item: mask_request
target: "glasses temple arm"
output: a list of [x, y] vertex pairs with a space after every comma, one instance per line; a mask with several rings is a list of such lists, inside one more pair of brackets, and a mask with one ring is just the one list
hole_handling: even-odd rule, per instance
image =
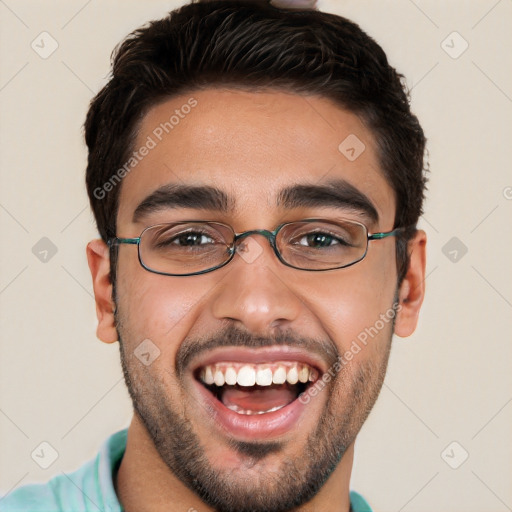
[[387, 232], [382, 232], [371, 234], [368, 235], [368, 240], [377, 240], [392, 236], [395, 236], [402, 232], [406, 231], [407, 227], [398, 227], [391, 231]]
[[125, 238], [113, 237], [108, 240], [107, 243], [108, 246], [111, 247], [115, 245], [123, 244], [127, 244], [138, 245], [140, 241], [140, 237], [136, 238]]

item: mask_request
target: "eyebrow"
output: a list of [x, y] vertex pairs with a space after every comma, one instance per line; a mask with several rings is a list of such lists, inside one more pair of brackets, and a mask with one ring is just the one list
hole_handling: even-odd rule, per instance
[[234, 206], [233, 200], [228, 197], [226, 193], [214, 187], [204, 185], [200, 186], [173, 184], [161, 186], [141, 201], [134, 211], [133, 218], [133, 222], [137, 222], [142, 218], [150, 214], [164, 209], [175, 208], [184, 208], [227, 212], [233, 210]]
[[376, 208], [370, 199], [362, 192], [346, 180], [340, 179], [335, 179], [319, 185], [296, 185], [286, 188], [279, 193], [277, 203], [288, 209], [304, 207], [330, 207], [347, 209], [362, 214], [374, 223], [378, 222], [379, 216]]
[[[376, 208], [367, 196], [347, 181], [342, 179], [337, 179], [319, 185], [301, 184], [290, 186], [280, 191], [277, 197], [277, 205], [286, 209], [320, 207], [330, 207], [347, 209], [363, 215], [373, 222], [378, 222], [379, 218]], [[165, 209], [176, 208], [184, 208], [200, 210], [216, 211], [224, 213], [233, 212], [235, 205], [235, 201], [220, 189], [206, 185], [195, 186], [193, 185], [169, 184], [158, 188], [141, 201], [134, 211], [133, 222], [137, 222], [148, 215]]]

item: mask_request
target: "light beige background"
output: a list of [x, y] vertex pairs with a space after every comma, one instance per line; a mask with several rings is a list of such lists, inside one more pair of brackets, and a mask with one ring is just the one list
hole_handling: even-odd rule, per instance
[[[512, 2], [508, 0], [455, 1], [399, 0], [393, 2], [320, 0], [321, 8], [354, 19], [384, 47], [392, 63], [405, 74], [412, 93], [413, 110], [418, 114], [429, 139], [431, 173], [426, 212], [420, 224], [429, 234], [427, 295], [418, 330], [412, 338], [394, 341], [389, 372], [378, 403], [358, 439], [352, 487], [365, 495], [377, 511], [512, 511], [512, 378], [511, 374], [512, 248], [511, 238], [512, 198], [512, 76], [509, 59], [512, 52]], [[0, 163], [1, 167], [0, 224], [2, 239], [0, 255], [1, 356], [0, 363], [0, 488], [3, 493], [29, 482], [44, 481], [56, 474], [72, 471], [94, 455], [108, 434], [127, 426], [132, 412], [120, 370], [117, 345], [108, 346], [96, 341], [94, 303], [85, 254], [86, 241], [97, 236], [83, 185], [86, 153], [82, 137], [82, 125], [90, 98], [105, 84], [111, 50], [128, 32], [184, 2], [178, 1], [38, 1], [0, 0], [1, 29], [0, 42]], [[39, 468], [30, 455], [45, 440], [58, 451], [58, 459], [46, 470]], [[45, 30], [59, 43], [56, 51], [44, 60], [30, 45]], [[31, 250], [42, 237], [50, 238], [58, 252], [42, 263]], [[447, 244], [454, 236], [467, 247], [467, 254]], [[470, 456], [457, 470], [449, 467], [461, 462], [465, 450]], [[454, 59], [466, 42], [470, 45], [462, 55]]]

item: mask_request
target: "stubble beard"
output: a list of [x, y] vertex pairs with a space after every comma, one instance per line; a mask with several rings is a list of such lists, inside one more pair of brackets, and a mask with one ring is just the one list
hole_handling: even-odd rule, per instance
[[[283, 512], [293, 510], [309, 501], [316, 495], [340, 462], [347, 449], [352, 443], [371, 410], [378, 396], [385, 376], [391, 344], [392, 328], [387, 339], [378, 340], [385, 345], [378, 362], [371, 358], [357, 366], [345, 366], [321, 392], [328, 394], [325, 407], [314, 430], [309, 435], [301, 454], [292, 458], [284, 453], [284, 444], [275, 441], [241, 442], [229, 440], [229, 448], [247, 461], [248, 472], [217, 469], [208, 459], [202, 441], [185, 415], [175, 407], [163, 387], [158, 385], [161, 380], [150, 376], [133, 354], [127, 354], [123, 337], [127, 339], [121, 314], [117, 309], [116, 316], [123, 374], [136, 413], [144, 425], [161, 458], [173, 474], [208, 505], [219, 512]], [[265, 457], [283, 453], [278, 471], [265, 472]]]

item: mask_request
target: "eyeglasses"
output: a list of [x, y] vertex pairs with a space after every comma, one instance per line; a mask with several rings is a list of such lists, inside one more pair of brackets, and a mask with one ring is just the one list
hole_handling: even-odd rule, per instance
[[319, 219], [307, 219], [300, 221], [281, 224], [273, 231], [259, 229], [236, 233], [231, 226], [219, 222], [201, 221], [187, 221], [154, 225], [144, 229], [138, 238], [123, 238], [115, 237], [108, 240], [109, 247], [124, 244], [138, 245], [138, 259], [143, 268], [154, 273], [171, 276], [189, 276], [207, 273], [227, 265], [234, 257], [237, 250], [242, 252], [240, 241], [249, 236], [260, 235], [267, 238], [278, 259], [286, 266], [301, 270], [312, 271], [324, 271], [345, 268], [362, 260], [367, 254], [369, 241], [395, 236], [405, 228], [397, 228], [388, 232], [369, 234], [366, 226], [358, 222], [347, 220], [330, 221]]

